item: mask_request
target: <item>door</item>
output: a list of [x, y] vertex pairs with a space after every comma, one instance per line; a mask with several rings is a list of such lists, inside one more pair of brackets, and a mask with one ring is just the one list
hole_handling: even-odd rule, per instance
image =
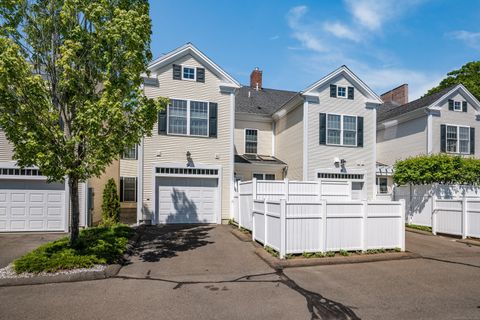
[[158, 177], [157, 180], [158, 192], [157, 196], [158, 220], [159, 223], [217, 223], [217, 218], [219, 213], [218, 184], [218, 178]]
[[42, 180], [0, 180], [0, 232], [31, 231], [64, 231], [65, 227], [65, 195], [64, 184], [56, 183], [49, 184]]

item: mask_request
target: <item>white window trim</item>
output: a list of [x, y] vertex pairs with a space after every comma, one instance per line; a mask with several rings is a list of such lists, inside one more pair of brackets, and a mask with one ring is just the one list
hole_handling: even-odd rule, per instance
[[[386, 177], [376, 177], [377, 183], [377, 194], [389, 194], [390, 192], [388, 184], [388, 178]], [[386, 181], [386, 192], [382, 192], [380, 183], [380, 179], [385, 179]]]
[[[258, 141], [259, 135], [258, 136], [259, 131], [258, 129], [252, 128], [244, 128], [244, 148], [245, 154], [258, 154]], [[246, 146], [247, 142], [246, 135], [247, 137], [246, 131], [248, 130], [253, 130], [257, 132], [256, 150], [257, 152], [255, 153], [249, 153], [245, 150], [247, 149]]]
[[[184, 80], [188, 81], [192, 81], [196, 82], [197, 78], [197, 72], [196, 67], [188, 65], [181, 65], [181, 79]], [[188, 78], [184, 78], [184, 68], [194, 69], [194, 78], [192, 79]]]
[[[445, 147], [446, 153], [453, 154], [459, 154], [466, 155], [470, 154], [471, 145], [470, 126], [457, 125], [453, 124], [445, 124], [446, 128], [444, 129], [446, 130], [445, 135], [445, 143], [446, 143]], [[456, 152], [448, 151], [448, 127], [456, 127], [457, 129], [456, 149], [457, 151]], [[468, 130], [468, 135], [469, 147], [467, 152], [460, 152], [460, 128], [467, 128]]]
[[[464, 111], [463, 110], [463, 102], [461, 101], [456, 100], [452, 100], [453, 102], [453, 111], [460, 112]], [[460, 104], [459, 105], [459, 109], [456, 108], [456, 103]]]
[[[196, 100], [192, 100], [176, 98], [168, 98], [171, 100], [180, 100], [187, 101], [187, 132], [186, 134], [174, 133], [170, 133], [169, 130], [169, 108], [170, 104], [167, 105], [167, 135], [178, 136], [188, 136], [195, 137], [208, 138], [210, 130], [209, 129], [209, 122], [210, 116], [209, 112], [210, 110], [209, 103], [208, 101]], [[207, 105], [207, 134], [205, 135], [194, 135], [190, 134], [190, 102], [192, 101], [206, 103]]]
[[138, 158], [138, 145], [133, 146], [135, 147], [135, 151], [134, 156], [133, 158], [129, 157], [125, 157], [125, 149], [124, 152], [122, 154], [122, 160], [137, 160]]
[[[357, 147], [358, 141], [358, 116], [354, 115], [343, 114], [327, 113], [326, 114], [326, 144], [329, 145], [335, 146], [352, 147]], [[356, 126], [355, 135], [355, 144], [349, 145], [345, 145], [343, 142], [344, 122], [344, 118], [345, 116], [350, 117], [354, 117], [355, 119]], [[328, 132], [329, 128], [328, 123], [329, 123], [328, 118], [329, 115], [340, 116], [340, 129], [331, 129], [334, 130], [340, 130], [340, 144], [329, 143], [328, 140]], [[353, 131], [351, 130], [346, 130], [349, 131]]]
[[[337, 97], [343, 99], [347, 99], [348, 95], [348, 91], [346, 90], [348, 90], [347, 86], [341, 86], [337, 85]], [[345, 96], [340, 96], [339, 94], [339, 90], [340, 88], [344, 88], [345, 90]]]
[[[133, 203], [138, 202], [135, 200], [137, 197], [138, 185], [138, 181], [137, 177], [128, 177], [122, 176], [123, 180], [122, 187], [122, 191], [121, 189], [122, 195], [123, 203]], [[125, 181], [126, 177], [128, 179], [135, 179], [134, 190], [134, 200], [129, 200], [125, 200]]]

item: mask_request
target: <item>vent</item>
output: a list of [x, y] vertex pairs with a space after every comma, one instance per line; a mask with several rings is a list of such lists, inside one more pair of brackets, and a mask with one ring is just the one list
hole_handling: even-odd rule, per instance
[[352, 180], [362, 180], [364, 179], [364, 175], [362, 174], [358, 174], [338, 173], [318, 173], [317, 176], [318, 178], [323, 179], [333, 179]]
[[34, 169], [30, 168], [30, 169], [10, 168], [0, 168], [0, 175], [5, 176], [42, 176], [42, 175], [39, 169]]
[[156, 173], [158, 174], [173, 175], [210, 175], [214, 176], [218, 175], [218, 169], [212, 169], [190, 168], [176, 168], [163, 167], [159, 168], [156, 168]]

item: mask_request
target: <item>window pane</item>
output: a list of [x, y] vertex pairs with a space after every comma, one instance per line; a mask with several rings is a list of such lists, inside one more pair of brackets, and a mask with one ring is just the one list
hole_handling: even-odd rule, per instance
[[338, 96], [343, 97], [347, 96], [346, 95], [346, 88], [344, 87], [340, 87], [339, 85], [338, 90]]
[[246, 129], [245, 132], [245, 153], [257, 153], [257, 143], [258, 131], [254, 129]]
[[330, 144], [340, 144], [340, 130], [335, 130], [329, 129], [327, 133], [327, 143]]
[[447, 152], [457, 152], [457, 140], [455, 140], [447, 139]]
[[190, 135], [208, 136], [208, 103], [204, 102], [190, 101]]
[[457, 127], [455, 126], [447, 126], [447, 139], [457, 139]]
[[136, 197], [136, 178], [132, 177], [124, 177], [123, 180], [123, 201], [126, 202], [134, 202]]
[[461, 104], [461, 102], [459, 101], [454, 101], [454, 109], [456, 110], [460, 110], [462, 109]]
[[172, 100], [171, 104], [168, 107], [168, 133], [177, 134], [187, 134], [187, 101], [183, 100]]
[[184, 67], [183, 70], [183, 78], [186, 79], [195, 79], [195, 70], [194, 68]]
[[338, 115], [333, 115], [329, 114], [328, 116], [328, 120], [327, 127], [330, 129], [340, 129], [340, 122], [341, 117]]
[[356, 145], [356, 131], [344, 131], [343, 134], [343, 144], [346, 145]]
[[468, 140], [461, 140], [460, 143], [460, 153], [470, 153], [470, 144]]
[[262, 180], [264, 179], [264, 175], [262, 174], [258, 174], [254, 173], [253, 176], [253, 178], [256, 178], [258, 180]]
[[136, 146], [134, 146], [130, 148], [126, 148], [122, 156], [123, 159], [136, 159]]
[[469, 140], [469, 133], [470, 129], [467, 127], [460, 127], [459, 130], [459, 135], [461, 140]]
[[351, 130], [356, 131], [356, 117], [352, 116], [344, 116], [343, 121], [344, 119], [344, 123], [343, 126], [344, 130]]
[[265, 180], [275, 180], [275, 174], [265, 174]]

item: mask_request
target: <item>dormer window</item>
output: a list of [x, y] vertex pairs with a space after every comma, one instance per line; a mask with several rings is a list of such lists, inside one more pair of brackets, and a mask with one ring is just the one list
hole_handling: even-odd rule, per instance
[[348, 86], [338, 86], [334, 84], [330, 84], [330, 97], [333, 98], [341, 98], [345, 99], [354, 100], [354, 91], [355, 91], [354, 87]]
[[192, 67], [182, 66], [182, 79], [185, 80], [191, 80], [195, 81], [195, 68]]
[[450, 99], [449, 101], [448, 99], [448, 108], [450, 111], [463, 112], [467, 112], [467, 103], [466, 101], [462, 101]]
[[462, 111], [462, 109], [461, 102], [459, 101], [454, 101], [454, 110], [457, 111]]
[[343, 86], [337, 86], [337, 96], [340, 98], [346, 98], [346, 92], [347, 88]]

